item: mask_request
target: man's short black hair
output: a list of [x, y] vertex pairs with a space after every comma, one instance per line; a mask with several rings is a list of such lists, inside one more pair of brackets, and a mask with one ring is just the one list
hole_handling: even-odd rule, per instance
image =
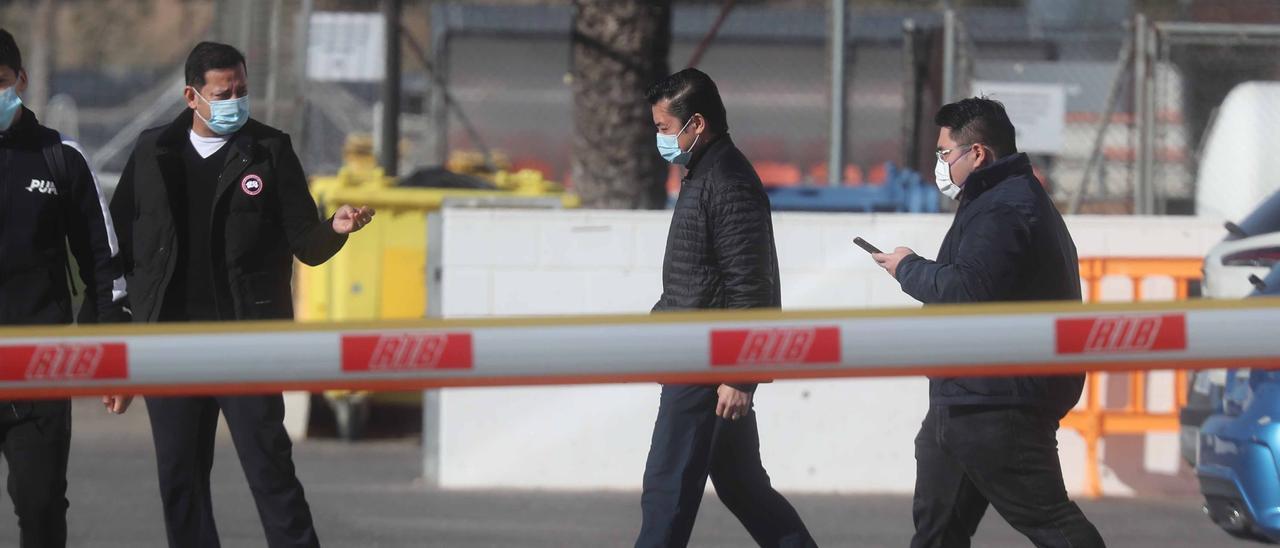
[[7, 66], [17, 73], [23, 69], [21, 53], [14, 38], [10, 32], [5, 29], [0, 28], [0, 66]]
[[1001, 102], [983, 97], [974, 97], [947, 104], [940, 108], [935, 117], [935, 122], [938, 126], [950, 129], [952, 138], [959, 144], [964, 145], [980, 143], [992, 149], [998, 159], [1017, 152], [1015, 130]]
[[687, 123], [693, 114], [701, 114], [706, 121], [710, 130], [716, 133], [724, 133], [728, 131], [727, 114], [717, 86], [707, 74], [694, 68], [687, 68], [664, 78], [651, 86], [645, 95], [652, 106], [665, 99], [670, 101], [668, 109], [683, 124]]
[[220, 43], [205, 41], [196, 45], [189, 55], [185, 65], [185, 79], [187, 85], [197, 88], [201, 88], [206, 84], [205, 75], [209, 70], [232, 69], [246, 64], [243, 54], [233, 46]]

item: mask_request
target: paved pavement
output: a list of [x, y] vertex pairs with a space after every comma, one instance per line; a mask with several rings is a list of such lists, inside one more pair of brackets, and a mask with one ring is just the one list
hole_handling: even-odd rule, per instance
[[[640, 523], [637, 492], [444, 492], [428, 490], [416, 481], [419, 465], [416, 441], [407, 439], [350, 444], [329, 440], [310, 440], [296, 444], [295, 457], [325, 545], [340, 547], [627, 547]], [[77, 402], [70, 476], [70, 546], [113, 548], [161, 547], [164, 543], [151, 445], [144, 406], [139, 405], [124, 417], [105, 417], [93, 401]], [[1081, 504], [1113, 548], [1194, 548], [1243, 546], [1215, 528], [1201, 513], [1196, 499], [1177, 498], [1153, 500], [1113, 499]], [[907, 545], [911, 529], [909, 497], [795, 495], [790, 497], [822, 546], [900, 548]], [[257, 516], [230, 439], [221, 429], [212, 491], [224, 547], [265, 546]], [[750, 547], [752, 541], [713, 495], [704, 500], [692, 547]], [[974, 542], [975, 547], [1025, 547], [1029, 544], [991, 512]], [[7, 495], [0, 503], [0, 547], [16, 546], [16, 524]]]

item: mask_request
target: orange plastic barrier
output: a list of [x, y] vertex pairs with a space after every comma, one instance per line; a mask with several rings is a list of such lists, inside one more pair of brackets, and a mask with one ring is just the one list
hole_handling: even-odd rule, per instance
[[[1102, 438], [1111, 435], [1139, 435], [1151, 432], [1177, 432], [1179, 428], [1179, 410], [1186, 404], [1187, 388], [1186, 370], [1177, 370], [1174, 377], [1174, 406], [1166, 412], [1151, 412], [1147, 406], [1147, 388], [1149, 371], [1126, 373], [1088, 373], [1085, 406], [1072, 411], [1062, 420], [1061, 427], [1076, 430], [1083, 438], [1086, 445], [1086, 459], [1084, 492], [1087, 497], [1098, 498], [1102, 493], [1098, 447]], [[1143, 301], [1142, 282], [1148, 278], [1159, 277], [1172, 278], [1175, 286], [1175, 299], [1180, 301], [1188, 299], [1190, 282], [1202, 280], [1202, 258], [1087, 258], [1080, 261], [1081, 276], [1088, 286], [1086, 300], [1090, 303], [1101, 302], [1103, 279], [1109, 277], [1127, 277], [1133, 282], [1132, 302]], [[1123, 408], [1107, 408], [1101, 402], [1101, 392], [1105, 375], [1124, 375], [1128, 377], [1128, 399]]]

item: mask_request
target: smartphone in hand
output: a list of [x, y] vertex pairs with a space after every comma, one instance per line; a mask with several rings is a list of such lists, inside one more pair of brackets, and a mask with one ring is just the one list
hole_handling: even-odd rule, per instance
[[883, 254], [883, 252], [873, 245], [869, 243], [861, 237], [855, 237], [853, 241], [856, 245], [860, 247], [867, 252], [871, 254]]

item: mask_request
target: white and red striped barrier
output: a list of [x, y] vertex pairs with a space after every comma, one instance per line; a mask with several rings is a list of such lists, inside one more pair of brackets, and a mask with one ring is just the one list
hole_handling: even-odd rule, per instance
[[969, 375], [1227, 367], [1272, 367], [1280, 362], [1280, 300], [1258, 299], [1132, 305], [1016, 305], [939, 307], [916, 309], [803, 312], [756, 311], [752, 312], [398, 322], [304, 324], [276, 322], [0, 329], [0, 398], [59, 397], [119, 392], [146, 394], [243, 393], [341, 388], [398, 389], [475, 386], [643, 382], [744, 382], [786, 378]]

